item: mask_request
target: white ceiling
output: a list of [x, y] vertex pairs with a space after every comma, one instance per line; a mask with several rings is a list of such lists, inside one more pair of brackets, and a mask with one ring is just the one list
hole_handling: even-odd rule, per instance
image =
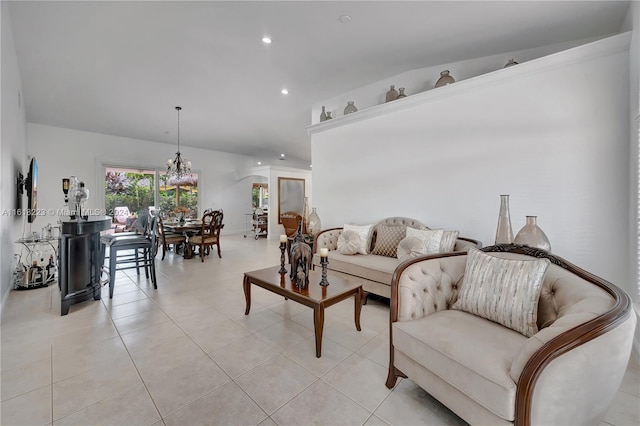
[[[373, 1], [198, 1], [83, 2], [75, 1], [13, 2], [9, 6], [29, 122], [174, 144], [176, 140], [177, 116], [173, 106], [183, 106], [180, 118], [181, 145], [252, 155], [267, 162], [284, 153], [290, 158], [310, 162], [310, 146], [305, 128], [311, 122], [311, 105], [407, 70], [619, 32], [630, 2], [600, 1], [509, 1]], [[264, 34], [274, 38], [270, 46], [260, 42]], [[349, 14], [351, 22], [343, 25], [337, 18]], [[290, 92], [286, 97], [279, 92], [285, 86]]]

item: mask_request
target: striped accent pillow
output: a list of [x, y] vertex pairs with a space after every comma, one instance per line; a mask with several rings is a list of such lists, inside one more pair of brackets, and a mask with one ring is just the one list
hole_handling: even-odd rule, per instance
[[468, 253], [464, 277], [458, 298], [452, 308], [470, 313], [498, 323], [529, 337], [537, 333], [537, 311], [539, 298], [545, 272], [550, 262], [546, 259], [526, 260], [518, 260], [504, 259], [484, 253], [472, 247]]
[[455, 247], [456, 241], [459, 235], [459, 231], [444, 231], [440, 247], [440, 253], [444, 253], [453, 252]]

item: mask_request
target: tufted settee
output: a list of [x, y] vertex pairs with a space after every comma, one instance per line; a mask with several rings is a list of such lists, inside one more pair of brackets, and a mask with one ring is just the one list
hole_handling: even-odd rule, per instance
[[[324, 230], [317, 234], [314, 240], [314, 266], [320, 266], [319, 250], [326, 247], [329, 251], [329, 260], [328, 269], [335, 274], [345, 274], [358, 277], [362, 280], [364, 291], [389, 298], [391, 293], [390, 288], [391, 279], [394, 271], [401, 262], [396, 258], [370, 254], [344, 255], [337, 251], [338, 239], [344, 228], [332, 228]], [[403, 217], [390, 217], [379, 222], [374, 226], [368, 252], [372, 252], [376, 238], [376, 228], [380, 225], [402, 225], [418, 229], [429, 229], [422, 223], [414, 219]], [[453, 251], [465, 251], [472, 247], [481, 247], [481, 242], [468, 238], [458, 237]]]
[[515, 259], [547, 258], [551, 261], [543, 277], [537, 312], [538, 332], [529, 337], [496, 323], [463, 311], [449, 308], [456, 302], [465, 271], [467, 253], [444, 254], [413, 259], [402, 264], [395, 272], [392, 280], [390, 314], [390, 361], [386, 386], [392, 389], [398, 377], [408, 377], [470, 424], [498, 425], [503, 424], [530, 425], [596, 425], [600, 424], [622, 381], [630, 355], [636, 319], [628, 295], [615, 286], [559, 258], [543, 251], [515, 245], [497, 245], [482, 249], [500, 258]]

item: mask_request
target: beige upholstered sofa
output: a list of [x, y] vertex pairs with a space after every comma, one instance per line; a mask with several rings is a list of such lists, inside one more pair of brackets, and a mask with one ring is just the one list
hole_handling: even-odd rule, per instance
[[[320, 265], [319, 252], [320, 248], [329, 248], [329, 260], [328, 269], [335, 274], [345, 274], [358, 277], [362, 280], [364, 291], [389, 298], [391, 293], [390, 288], [391, 279], [394, 271], [401, 262], [397, 258], [371, 254], [345, 255], [337, 252], [338, 240], [344, 228], [332, 228], [321, 231], [314, 239], [314, 266]], [[376, 228], [380, 225], [403, 225], [417, 229], [429, 229], [422, 223], [414, 219], [403, 217], [391, 217], [378, 222], [373, 228], [373, 233], [370, 241], [369, 252], [373, 249], [376, 238]], [[481, 242], [471, 239], [459, 237], [456, 242], [454, 251], [466, 251], [470, 247], [481, 247]]]
[[628, 295], [615, 286], [547, 252], [516, 245], [498, 245], [482, 249], [500, 258], [517, 259], [547, 258], [551, 261], [543, 275], [537, 311], [538, 332], [528, 337], [499, 324], [460, 310], [449, 309], [457, 301], [461, 286], [468, 285], [464, 278], [467, 253], [446, 254], [413, 259], [402, 264], [394, 273], [391, 290], [390, 327], [391, 349], [387, 387], [392, 388], [398, 376], [407, 377], [423, 388], [470, 424], [495, 425], [506, 424], [529, 425], [596, 425], [600, 424], [623, 379], [631, 350], [636, 319]]

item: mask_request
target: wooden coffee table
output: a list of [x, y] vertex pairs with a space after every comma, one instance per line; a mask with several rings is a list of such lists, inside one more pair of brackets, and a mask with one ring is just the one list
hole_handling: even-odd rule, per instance
[[324, 321], [324, 309], [355, 295], [355, 303], [354, 316], [356, 329], [360, 332], [360, 317], [363, 293], [362, 285], [353, 279], [338, 276], [328, 273], [329, 286], [320, 286], [321, 274], [320, 269], [310, 272], [308, 286], [304, 289], [300, 289], [293, 284], [288, 273], [280, 274], [278, 266], [244, 273], [243, 284], [246, 302], [245, 316], [249, 314], [251, 303], [251, 283], [301, 304], [313, 308], [314, 312], [314, 320], [316, 357], [321, 357], [322, 340]]

